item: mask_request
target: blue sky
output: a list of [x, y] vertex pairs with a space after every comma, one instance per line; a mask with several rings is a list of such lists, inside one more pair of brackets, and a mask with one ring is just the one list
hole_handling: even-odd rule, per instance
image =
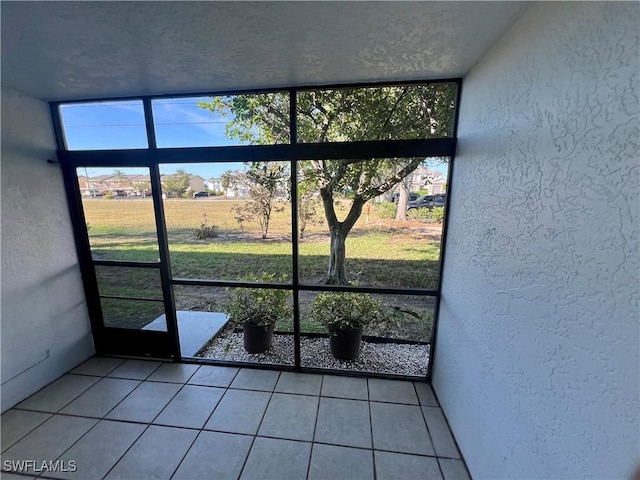
[[[60, 112], [68, 150], [124, 149], [148, 148], [142, 102], [133, 100], [128, 101], [62, 105]], [[198, 106], [198, 101], [207, 101], [210, 97], [154, 99], [152, 105], [156, 135], [156, 140], [158, 148], [179, 147], [219, 146], [242, 145], [238, 140], [226, 138], [225, 127], [232, 117], [222, 117]], [[243, 163], [208, 164], [161, 165], [161, 174], [174, 173], [177, 168], [184, 168], [188, 173], [199, 175], [206, 179], [218, 177], [226, 170], [243, 170]], [[88, 176], [95, 176], [113, 173], [114, 168], [87, 168]], [[120, 168], [125, 174], [139, 174], [148, 173], [144, 168]], [[446, 167], [440, 168], [435, 168], [446, 175]], [[84, 169], [80, 169], [79, 174], [84, 175]]]
[[[142, 101], [125, 101], [123, 102], [104, 102], [97, 104], [86, 104], [66, 105], [61, 107], [61, 116], [68, 150], [78, 150], [148, 148], [147, 142]], [[152, 102], [157, 144], [160, 148], [175, 147], [220, 146], [239, 145], [239, 141], [225, 137], [225, 128], [230, 119], [221, 117], [197, 106], [200, 100], [207, 101], [208, 97], [159, 99]], [[189, 173], [199, 175], [206, 179], [219, 176], [226, 170], [243, 170], [243, 163], [230, 163], [226, 164], [192, 164], [181, 166]], [[87, 168], [88, 174], [92, 176], [112, 173], [113, 169], [95, 168]], [[126, 174], [147, 173], [145, 169], [135, 168], [119, 168]], [[161, 167], [161, 173], [174, 173], [179, 166], [172, 165]]]

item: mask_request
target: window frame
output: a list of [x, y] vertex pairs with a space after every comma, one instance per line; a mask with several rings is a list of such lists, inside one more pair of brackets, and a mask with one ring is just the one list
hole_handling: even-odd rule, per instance
[[[93, 329], [97, 347], [99, 354], [107, 339], [113, 339], [113, 332], [104, 332], [95, 275], [94, 265], [106, 265], [122, 266], [119, 262], [93, 261], [89, 248], [76, 172], [77, 167], [148, 167], [152, 173], [152, 182], [159, 192], [159, 168], [161, 164], [224, 163], [251, 161], [289, 161], [291, 170], [291, 197], [297, 198], [296, 174], [298, 161], [318, 159], [325, 160], [394, 157], [448, 157], [447, 194], [440, 248], [439, 269], [436, 289], [371, 287], [336, 285], [310, 285], [300, 283], [298, 272], [298, 222], [297, 201], [291, 201], [292, 245], [292, 282], [288, 284], [180, 278], [173, 277], [169, 260], [166, 226], [162, 205], [154, 192], [154, 203], [162, 261], [159, 265], [167, 315], [171, 346], [178, 351], [174, 361], [195, 361], [180, 356], [173, 292], [173, 285], [224, 287], [252, 287], [286, 289], [292, 291], [294, 306], [294, 371], [344, 374], [386, 378], [403, 378], [403, 375], [376, 374], [339, 370], [316, 369], [301, 366], [300, 341], [300, 321], [298, 295], [299, 291], [346, 291], [398, 295], [430, 296], [435, 298], [435, 312], [430, 337], [430, 349], [427, 376], [423, 379], [430, 382], [435, 356], [449, 213], [457, 140], [457, 133], [462, 80], [456, 79], [328, 85], [213, 92], [195, 92], [175, 94], [60, 101], [49, 103], [58, 147], [57, 156], [62, 168], [83, 281]], [[451, 83], [456, 85], [451, 136], [446, 138], [347, 142], [297, 143], [296, 92], [309, 90], [433, 84], [434, 83]], [[152, 99], [271, 93], [289, 91], [290, 144], [200, 147], [157, 148], [152, 106]], [[142, 100], [144, 109], [148, 148], [102, 150], [67, 150], [60, 115], [60, 105], [123, 100]], [[227, 364], [231, 362], [199, 359], [198, 363]], [[249, 365], [264, 368], [263, 364]], [[405, 378], [416, 380], [413, 376]], [[272, 366], [279, 369], [283, 366]]]

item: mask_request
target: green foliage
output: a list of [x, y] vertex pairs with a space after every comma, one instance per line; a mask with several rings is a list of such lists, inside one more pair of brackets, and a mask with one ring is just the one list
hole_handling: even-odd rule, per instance
[[223, 193], [226, 195], [228, 190], [232, 185], [234, 181], [235, 177], [235, 176], [234, 172], [230, 170], [226, 170], [221, 176], [221, 185], [223, 189]]
[[248, 189], [249, 201], [242, 210], [235, 205], [236, 219], [240, 225], [246, 221], [257, 221], [260, 227], [262, 240], [267, 238], [272, 213], [282, 211], [284, 207], [278, 204], [276, 199], [286, 193], [286, 181], [288, 177], [289, 168], [287, 162], [253, 162], [244, 177], [244, 182]]
[[163, 188], [164, 192], [168, 194], [169, 197], [184, 197], [189, 189], [190, 183], [189, 174], [182, 169], [178, 169], [175, 174], [169, 175], [164, 179]]
[[378, 218], [389, 219], [395, 219], [397, 212], [397, 205], [394, 203], [381, 203], [376, 205], [375, 211]]
[[195, 229], [193, 235], [195, 239], [200, 240], [212, 238], [216, 238], [219, 236], [216, 225], [208, 225], [204, 222], [200, 227]]
[[[291, 316], [291, 308], [288, 302], [289, 293], [285, 290], [279, 289], [251, 288], [226, 288], [233, 291], [223, 308], [235, 324], [268, 327], [276, 323], [280, 319]], [[247, 276], [244, 280], [260, 282], [272, 282], [276, 280], [276, 275], [263, 272], [260, 277], [253, 275]], [[287, 277], [283, 276], [280, 280], [285, 281]]]
[[110, 193], [108, 193], [104, 195], [103, 194], [102, 198], [105, 199], [109, 200], [114, 198], [114, 194]]
[[[451, 135], [456, 85], [452, 83], [398, 86], [368, 88], [348, 88], [332, 90], [315, 90], [299, 92], [297, 100], [298, 141], [302, 143], [313, 142], [378, 140], [445, 137]], [[284, 143], [289, 141], [289, 109], [288, 96], [283, 94], [239, 95], [229, 97], [214, 97], [208, 102], [201, 102], [199, 106], [231, 120], [227, 127], [227, 136], [256, 144]], [[354, 198], [360, 197], [367, 200], [387, 191], [415, 169], [423, 159], [377, 159], [341, 160], [329, 162], [307, 162], [312, 167], [303, 173], [305, 178], [315, 181], [318, 187], [332, 194], [349, 190], [353, 192]]]
[[311, 317], [319, 323], [327, 327], [331, 326], [341, 330], [346, 330], [366, 327], [374, 322], [386, 320], [387, 316], [384, 310], [382, 303], [368, 294], [355, 293], [349, 292], [328, 292], [319, 294], [314, 299], [310, 313]]
[[117, 181], [120, 185], [121, 184], [126, 180], [126, 175], [123, 171], [119, 170], [114, 170], [113, 175], [113, 176]]
[[424, 221], [434, 221], [438, 223], [442, 223], [444, 219], [444, 207], [433, 207], [432, 209], [424, 208], [413, 209], [408, 211], [407, 214], [408, 218], [415, 220]]
[[439, 223], [442, 223], [444, 219], [444, 207], [433, 207], [429, 212], [429, 217]]
[[246, 144], [264, 144], [289, 143], [289, 95], [282, 93], [267, 93], [269, 94], [249, 95], [221, 96], [213, 97], [207, 102], [199, 102], [198, 107], [205, 109], [224, 118], [232, 119], [226, 126], [226, 138], [235, 138]]
[[194, 230], [194, 238], [200, 240], [212, 238], [216, 238], [219, 236], [215, 225], [209, 225], [207, 218], [206, 213], [203, 212], [203, 222], [200, 227]]
[[425, 221], [430, 219], [429, 214], [429, 210], [425, 208], [420, 208], [416, 209], [412, 209], [407, 211], [407, 216], [409, 220]]
[[[297, 135], [299, 143], [337, 141], [351, 141], [446, 137], [451, 136], [456, 87], [455, 83], [302, 91], [297, 94]], [[376, 158], [302, 162], [301, 178], [313, 183], [323, 199], [326, 219], [330, 229], [345, 238], [360, 216], [365, 202], [391, 189], [417, 168], [425, 158]], [[290, 139], [289, 124], [289, 100], [287, 94], [274, 93], [270, 94], [213, 97], [207, 102], [201, 102], [199, 106], [231, 120], [226, 128], [226, 135], [246, 143], [261, 144], [288, 143]], [[343, 221], [337, 220], [335, 200], [346, 191], [353, 199], [349, 213]], [[344, 257], [332, 255], [332, 259], [343, 264]], [[328, 283], [339, 283], [343, 280], [333, 278]], [[340, 268], [329, 267], [331, 271], [339, 272]], [[264, 238], [266, 229], [261, 225]]]
[[319, 203], [316, 197], [317, 193], [314, 186], [311, 182], [302, 180], [298, 185], [298, 222], [299, 238], [303, 239], [308, 224], [321, 223], [321, 222], [318, 218], [318, 211]]

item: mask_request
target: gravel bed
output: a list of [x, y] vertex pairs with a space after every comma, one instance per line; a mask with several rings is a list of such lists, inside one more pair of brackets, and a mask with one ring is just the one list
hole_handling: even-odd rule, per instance
[[[427, 374], [430, 346], [406, 344], [362, 342], [360, 353], [358, 359], [354, 361], [343, 361], [335, 359], [330, 351], [329, 338], [323, 337], [314, 338], [301, 336], [301, 360], [304, 367], [339, 369], [367, 372], [417, 376], [423, 376]], [[294, 349], [293, 335], [285, 334], [275, 334], [273, 338], [273, 345], [268, 351], [260, 354], [248, 354], [243, 347], [243, 334], [231, 332], [215, 338], [200, 352], [199, 357], [220, 360], [285, 365], [293, 365]]]

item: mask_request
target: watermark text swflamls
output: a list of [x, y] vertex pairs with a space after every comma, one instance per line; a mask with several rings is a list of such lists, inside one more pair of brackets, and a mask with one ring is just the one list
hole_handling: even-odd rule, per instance
[[24, 460], [3, 460], [3, 470], [8, 472], [31, 473], [58, 472], [73, 472], [77, 471], [77, 462], [74, 460], [65, 461], [59, 460], [54, 461], [48, 460], [41, 461], [30, 459]]

